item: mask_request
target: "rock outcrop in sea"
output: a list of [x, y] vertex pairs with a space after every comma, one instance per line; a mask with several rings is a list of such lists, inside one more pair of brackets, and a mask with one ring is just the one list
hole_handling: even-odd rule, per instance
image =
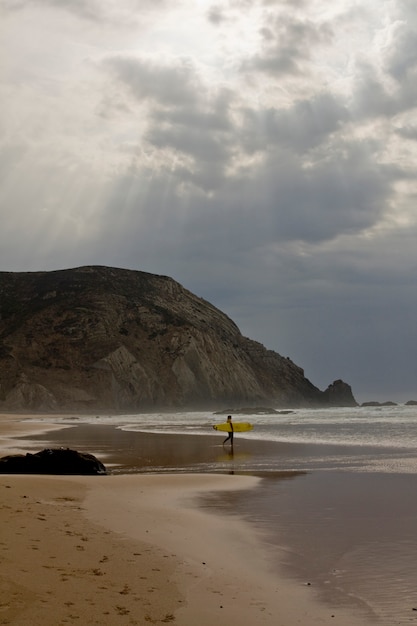
[[0, 272], [0, 407], [4, 410], [66, 411], [135, 411], [221, 408], [225, 406], [256, 406], [291, 407], [357, 405], [350, 387], [341, 381], [336, 381], [323, 393], [305, 377], [303, 369], [289, 359], [242, 335], [235, 323], [217, 308], [187, 290], [171, 278], [142, 272], [98, 266], [90, 266], [67, 270], [22, 273]]

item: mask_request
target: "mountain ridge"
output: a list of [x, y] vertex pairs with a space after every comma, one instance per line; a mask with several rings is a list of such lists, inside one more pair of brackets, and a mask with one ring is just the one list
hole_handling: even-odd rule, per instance
[[324, 393], [305, 378], [303, 370], [289, 359], [242, 335], [236, 324], [214, 305], [190, 292], [172, 278], [140, 271], [99, 266], [83, 267], [45, 272], [0, 272], [0, 408], [14, 410], [86, 410], [131, 411], [220, 408], [234, 403], [254, 406], [267, 402], [277, 407], [356, 405], [350, 387], [341, 381], [334, 381]]

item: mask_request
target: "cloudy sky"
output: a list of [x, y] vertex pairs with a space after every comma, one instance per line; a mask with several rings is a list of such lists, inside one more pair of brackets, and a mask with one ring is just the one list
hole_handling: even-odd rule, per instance
[[338, 377], [351, 384], [357, 400], [417, 400], [417, 1], [409, 0], [0, 0], [0, 145], [0, 271], [50, 270], [92, 264], [116, 266], [169, 275], [228, 314], [246, 335], [296, 362], [321, 390]]

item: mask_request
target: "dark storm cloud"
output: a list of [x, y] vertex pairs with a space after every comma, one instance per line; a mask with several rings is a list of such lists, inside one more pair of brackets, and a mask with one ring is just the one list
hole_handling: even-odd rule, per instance
[[356, 87], [353, 98], [353, 111], [355, 115], [367, 117], [383, 116], [391, 117], [415, 108], [417, 100], [417, 20], [413, 21], [401, 22], [392, 27], [392, 44], [383, 51], [379, 68], [366, 63], [358, 64], [358, 75]]
[[406, 125], [404, 126], [396, 129], [395, 132], [402, 137], [406, 139], [411, 139], [409, 140], [417, 141], [417, 126], [415, 125]]
[[157, 109], [153, 115], [154, 121], [169, 121], [171, 124], [192, 129], [199, 129], [208, 134], [214, 132], [233, 132], [235, 128], [231, 118], [231, 107], [234, 97], [230, 91], [222, 88], [213, 92], [204, 91], [201, 85], [200, 93], [200, 97], [196, 99], [192, 99], [188, 106], [176, 106], [169, 109]]
[[333, 157], [332, 162], [319, 162], [307, 170], [298, 159], [290, 159], [287, 153], [278, 150], [271, 153], [252, 175], [229, 180], [222, 193], [213, 198], [202, 215], [196, 212], [190, 216], [189, 224], [193, 230], [200, 230], [207, 238], [211, 233], [213, 241], [217, 238], [223, 244], [222, 239], [233, 229], [236, 235], [236, 244], [232, 243], [232, 247], [244, 245], [248, 250], [282, 241], [295, 241], [316, 242], [333, 239], [344, 233], [358, 233], [374, 224], [380, 217], [389, 197], [391, 183], [382, 170], [375, 167], [367, 149], [345, 145], [342, 154]]
[[184, 155], [192, 158], [192, 163], [189, 167], [179, 166], [176, 171], [178, 183], [190, 182], [205, 190], [216, 188], [224, 175], [224, 165], [230, 157], [230, 149], [226, 142], [222, 141], [220, 136], [211, 135], [196, 128], [190, 128], [175, 126], [160, 127], [153, 127], [145, 137], [150, 144], [157, 149], [170, 148]]
[[349, 120], [349, 111], [341, 100], [328, 93], [323, 93], [308, 99], [297, 101], [289, 108], [271, 108], [264, 110], [247, 109], [244, 113], [245, 117], [245, 122], [243, 126], [244, 146], [249, 151], [261, 149], [266, 146], [277, 144], [284, 145], [297, 151], [303, 151], [323, 142], [332, 133], [339, 129], [343, 124]]
[[300, 167], [289, 177], [285, 165], [282, 173], [280, 163], [271, 158], [269, 165], [268, 182], [272, 189], [270, 207], [271, 212], [275, 217], [275, 231], [283, 238], [298, 239], [310, 241], [330, 239], [345, 233], [359, 232], [375, 223], [384, 210], [389, 192], [389, 182], [386, 178], [382, 169], [376, 167], [366, 146], [361, 146], [345, 144], [339, 154], [333, 154], [331, 162], [321, 161], [309, 168]]
[[[186, 191], [189, 210], [186, 228], [190, 229], [190, 242], [198, 229], [208, 238], [213, 224], [213, 240], [229, 230], [229, 224], [235, 223], [239, 242], [253, 248], [262, 243], [287, 240], [322, 241], [334, 238], [343, 233], [358, 233], [374, 224], [382, 215], [388, 204], [395, 172], [374, 163], [374, 155], [384, 147], [376, 141], [347, 141], [336, 133], [352, 120], [342, 100], [325, 92], [301, 101], [295, 101], [291, 107], [262, 110], [244, 107], [236, 118], [233, 114], [242, 105], [230, 91], [211, 92], [203, 83], [193, 67], [188, 64], [165, 66], [148, 63], [145, 59], [115, 58], [105, 62], [139, 102], [150, 99], [153, 103], [143, 141], [156, 150], [169, 149], [175, 154], [184, 156], [186, 160], [169, 163], [170, 193], [184, 195], [184, 184], [212, 192], [210, 199], [202, 203], [191, 187]], [[238, 164], [244, 153], [258, 155], [249, 168]], [[304, 163], [309, 152], [309, 165]]]
[[0, 12], [5, 14], [10, 13], [21, 10], [23, 8], [28, 4], [28, 0], [0, 0]]
[[296, 18], [290, 15], [280, 15], [269, 21], [261, 30], [263, 41], [263, 50], [243, 65], [243, 70], [251, 69], [255, 71], [261, 71], [274, 76], [289, 74], [301, 74], [311, 60], [312, 52], [322, 45], [329, 45], [333, 36], [331, 27], [327, 24], [317, 24], [304, 19]]
[[188, 61], [181, 61], [167, 65], [135, 57], [113, 57], [105, 61], [103, 65], [110, 68], [116, 77], [128, 87], [136, 98], [144, 100], [148, 99], [156, 101], [162, 106], [188, 106], [193, 102], [197, 102], [200, 82], [194, 69]]
[[417, 67], [417, 30], [411, 30], [408, 26], [404, 25], [396, 31], [394, 47], [388, 58], [387, 64], [389, 73], [399, 82], [407, 78], [410, 73], [414, 73]]
[[220, 24], [226, 20], [227, 19], [221, 6], [219, 5], [220, 6], [215, 6], [211, 7], [207, 13], [207, 18], [212, 24], [216, 25]]
[[7, 24], [0, 88], [5, 111], [2, 122], [0, 259], [2, 268], [15, 271], [101, 263], [169, 275], [231, 315], [245, 334], [286, 355], [303, 367], [313, 382], [324, 387], [336, 377], [345, 378], [356, 389], [415, 389], [416, 252], [414, 151], [417, 134], [415, 107], [417, 100], [417, 5], [414, 0], [385, 0], [359, 5], [355, 0], [235, 0], [209, 3], [138, 0], [32, 0], [0, 0]]
[[353, 115], [357, 118], [374, 118], [377, 116], [391, 116], [395, 114], [398, 105], [395, 98], [390, 94], [377, 75], [374, 69], [367, 65], [363, 65], [359, 73], [352, 100], [352, 109]]
[[86, 19], [95, 21], [102, 19], [103, 15], [102, 9], [100, 3], [95, 0], [2, 0], [0, 6], [0, 10], [11, 11], [21, 10], [26, 8], [30, 9], [34, 7], [34, 5], [49, 7], [61, 10], [64, 10]]
[[66, 12], [84, 20], [106, 24], [131, 24], [136, 21], [138, 17], [147, 13], [160, 10], [168, 0], [132, 0], [128, 9], [121, 6], [116, 0], [115, 3], [97, 0], [0, 0], [0, 13], [10, 13], [26, 9], [32, 9], [37, 7], [44, 7]]
[[381, 116], [389, 118], [414, 108], [417, 98], [417, 71], [408, 72], [405, 80], [398, 82], [395, 89], [389, 89], [377, 75], [374, 69], [368, 66], [364, 66], [358, 78], [355, 92], [352, 99], [352, 114], [357, 118], [374, 118]]
[[147, 127], [143, 137], [143, 142], [153, 149], [159, 150], [168, 149], [191, 160], [189, 167], [179, 164], [174, 168], [177, 183], [191, 183], [206, 190], [211, 189], [218, 183], [231, 156], [235, 142], [233, 135], [235, 128], [231, 118], [231, 106], [234, 96], [229, 90], [222, 88], [211, 90], [206, 87], [190, 63], [180, 61], [172, 65], [156, 64], [143, 59], [131, 58], [114, 58], [106, 61], [105, 66], [110, 67], [118, 80], [124, 84], [138, 103], [152, 102], [147, 119]]
[[265, 6], [283, 6], [290, 7], [294, 9], [299, 9], [304, 7], [308, 5], [312, 0], [261, 0], [261, 4]]
[[38, 0], [40, 3], [50, 7], [67, 11], [72, 12], [82, 17], [93, 20], [100, 19], [102, 15], [102, 11], [100, 4], [97, 0]]
[[413, 24], [409, 23], [400, 25], [394, 32], [394, 41], [386, 60], [385, 65], [390, 76], [397, 82], [397, 93], [394, 97], [398, 103], [398, 107], [403, 110], [407, 110], [415, 107], [417, 100], [417, 22]]
[[395, 4], [398, 19], [402, 19], [409, 24], [417, 25], [417, 5], [415, 0], [398, 0]]
[[[172, 167], [169, 172], [154, 173], [151, 185], [147, 184], [143, 173], [133, 180], [129, 177], [121, 181], [106, 210], [108, 216], [103, 222], [114, 234], [125, 221], [131, 225], [123, 243], [126, 248], [126, 237], [135, 241], [140, 232], [144, 233], [155, 225], [155, 221], [164, 226], [164, 233], [159, 233], [158, 237], [169, 237], [178, 245], [177, 234], [181, 239], [182, 252], [192, 257], [213, 256], [221, 259], [228, 255], [238, 258], [243, 252], [248, 256], [263, 248], [280, 243], [295, 241], [313, 244], [360, 232], [376, 223], [389, 202], [391, 179], [384, 169], [375, 167], [371, 152], [363, 146], [345, 144], [330, 162], [320, 161], [306, 170], [298, 158], [289, 158], [288, 153], [277, 150], [273, 151], [247, 175], [243, 173], [224, 177], [222, 171], [208, 168], [199, 173], [185, 170], [181, 167]], [[212, 193], [207, 198], [189, 187], [184, 198], [183, 183], [187, 181], [205, 187], [200, 177], [211, 175]], [[148, 219], [143, 219], [137, 208], [145, 204], [153, 209]], [[216, 174], [222, 182], [217, 187], [212, 184]], [[185, 200], [187, 208], [185, 220], [181, 217]]]

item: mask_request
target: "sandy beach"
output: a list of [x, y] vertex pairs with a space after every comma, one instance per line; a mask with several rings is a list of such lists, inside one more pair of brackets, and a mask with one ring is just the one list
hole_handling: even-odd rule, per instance
[[[0, 475], [1, 505], [0, 624], [26, 625], [31, 624], [153, 624], [174, 623], [180, 626], [229, 626], [232, 620], [243, 626], [263, 625], [278, 626], [312, 625], [365, 626], [376, 622], [358, 610], [319, 602], [314, 587], [291, 580], [271, 564], [267, 546], [259, 531], [239, 516], [222, 515], [220, 511], [199, 508], [198, 500], [204, 494], [219, 491], [225, 497], [240, 490], [256, 489], [260, 479], [250, 476], [183, 474], [134, 474], [95, 477], [25, 476]], [[0, 456], [19, 451], [19, 442], [12, 437], [47, 430], [45, 424], [22, 422], [28, 416], [0, 416]]]

